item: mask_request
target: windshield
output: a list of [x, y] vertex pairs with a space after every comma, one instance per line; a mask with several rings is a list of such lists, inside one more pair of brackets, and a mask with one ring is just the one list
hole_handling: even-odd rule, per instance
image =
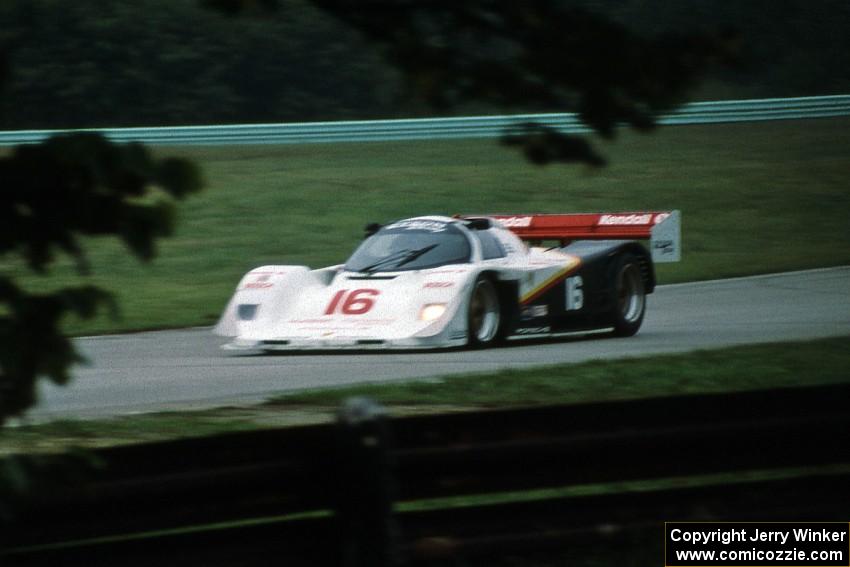
[[351, 256], [345, 265], [345, 270], [359, 272], [396, 271], [425, 269], [450, 264], [469, 262], [471, 250], [467, 237], [454, 225], [440, 221], [422, 220], [408, 220], [388, 225], [364, 241]]

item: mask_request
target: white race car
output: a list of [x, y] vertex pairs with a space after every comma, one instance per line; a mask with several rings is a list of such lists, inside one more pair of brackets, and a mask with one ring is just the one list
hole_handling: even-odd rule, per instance
[[[243, 277], [214, 331], [234, 339], [223, 348], [271, 350], [310, 349], [425, 349], [455, 347], [487, 347], [509, 339], [607, 332], [626, 337], [637, 332], [644, 318], [647, 296], [655, 287], [654, 262], [680, 260], [680, 213], [672, 212], [466, 216], [425, 216], [367, 227], [367, 235], [345, 264], [313, 270], [305, 266], [273, 265], [256, 268]], [[649, 239], [651, 253], [636, 240]]]

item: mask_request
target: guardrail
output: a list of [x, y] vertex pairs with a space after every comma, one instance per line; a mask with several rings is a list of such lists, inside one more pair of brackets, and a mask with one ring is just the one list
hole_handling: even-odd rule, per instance
[[[423, 140], [500, 137], [508, 129], [531, 121], [568, 133], [589, 132], [574, 113], [556, 114], [526, 114], [516, 115], [361, 121], [170, 127], [91, 129], [117, 142], [136, 141], [154, 145], [237, 145]], [[708, 124], [735, 122], [850, 116], [850, 95], [829, 96], [690, 103], [670, 114], [659, 117], [659, 123], [665, 125]], [[57, 130], [0, 131], [0, 146], [37, 143], [61, 131]]]
[[[63, 466], [61, 459], [40, 459], [31, 483], [30, 492], [0, 506], [0, 563], [6, 567], [56, 565], [113, 566], [331, 565], [381, 567], [400, 563], [467, 564], [469, 559], [554, 550], [562, 554], [582, 545], [612, 546], [639, 536], [646, 546], [660, 541], [663, 521], [726, 519], [738, 521], [795, 520], [845, 521], [850, 494], [850, 414], [846, 408], [850, 384], [777, 390], [386, 419], [375, 405], [362, 401], [346, 405], [337, 424], [262, 431], [93, 451], [85, 466]], [[601, 490], [518, 499], [517, 491], [673, 478], [663, 488], [620, 484]], [[502, 494], [497, 502], [456, 504], [443, 498]], [[796, 476], [776, 474], [796, 467]], [[399, 503], [428, 502], [399, 509]], [[700, 482], [682, 482], [695, 474]]]

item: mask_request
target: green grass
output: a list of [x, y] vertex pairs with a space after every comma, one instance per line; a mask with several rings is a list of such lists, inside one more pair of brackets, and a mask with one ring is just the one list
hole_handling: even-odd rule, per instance
[[341, 400], [353, 396], [368, 396], [387, 406], [393, 415], [429, 412], [462, 411], [493, 407], [504, 407], [646, 398], [657, 396], [750, 390], [850, 382], [850, 336], [814, 341], [751, 346], [613, 361], [599, 361], [486, 374], [450, 377], [397, 384], [369, 385], [288, 394], [269, 400], [266, 404], [250, 407], [150, 414], [101, 420], [79, 421], [71, 420], [10, 428], [0, 431], [0, 453], [62, 449], [72, 445], [89, 447], [214, 434], [220, 432], [330, 421]]
[[0, 454], [18, 453], [51, 452], [76, 447], [90, 448], [189, 437], [199, 437], [231, 431], [253, 430], [263, 425], [254, 414], [248, 415], [233, 410], [217, 409], [206, 411], [149, 413], [124, 417], [91, 420], [63, 419], [20, 427], [6, 427], [0, 431]]
[[[612, 164], [600, 170], [576, 166], [532, 167], [517, 153], [490, 140], [157, 149], [158, 154], [187, 156], [202, 164], [209, 188], [183, 205], [178, 235], [162, 243], [159, 256], [152, 265], [139, 265], [118, 242], [92, 241], [89, 248], [95, 274], [86, 280], [115, 291], [124, 314], [120, 322], [102, 320], [69, 328], [77, 333], [208, 324], [215, 321], [242, 273], [261, 264], [305, 264], [316, 267], [343, 262], [361, 236], [364, 223], [415, 215], [445, 213], [609, 211], [680, 208], [683, 212], [684, 262], [659, 269], [661, 283], [745, 275], [850, 263], [850, 196], [846, 181], [850, 175], [850, 119], [815, 120], [664, 128], [651, 135], [624, 133], [614, 144], [601, 143]], [[49, 278], [28, 278], [32, 290], [79, 281], [68, 265], [58, 266]]]
[[783, 343], [698, 351], [686, 354], [664, 355], [641, 358], [556, 365], [524, 370], [506, 370], [492, 374], [480, 374], [395, 384], [363, 385], [334, 389], [309, 391], [283, 395], [269, 402], [283, 406], [335, 406], [348, 397], [367, 396], [390, 406], [448, 406], [503, 407], [632, 399], [657, 396], [750, 390], [845, 382], [850, 381], [850, 336], [806, 342]]

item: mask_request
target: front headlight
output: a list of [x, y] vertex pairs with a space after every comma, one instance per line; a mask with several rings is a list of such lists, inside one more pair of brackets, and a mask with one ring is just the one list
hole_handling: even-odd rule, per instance
[[426, 322], [434, 321], [442, 317], [446, 310], [446, 304], [440, 303], [435, 303], [433, 304], [427, 304], [423, 306], [420, 312], [419, 319]]

